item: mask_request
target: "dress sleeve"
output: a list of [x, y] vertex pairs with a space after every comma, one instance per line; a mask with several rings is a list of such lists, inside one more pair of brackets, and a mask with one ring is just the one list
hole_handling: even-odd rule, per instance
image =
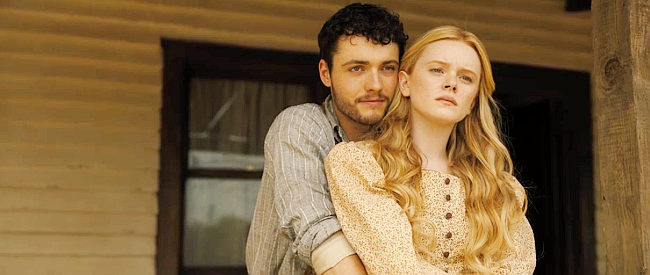
[[399, 205], [389, 193], [382, 188], [384, 177], [380, 167], [370, 152], [359, 143], [343, 143], [336, 146], [330, 153], [325, 161], [326, 171], [332, 199], [340, 225], [345, 236], [364, 264], [368, 274], [444, 274], [441, 270], [433, 266], [418, 255], [413, 245], [411, 224]]
[[[536, 264], [536, 256], [534, 235], [530, 224], [525, 215], [515, 227], [513, 232], [514, 250], [507, 252], [504, 259], [496, 273], [499, 274], [533, 274]], [[520, 206], [523, 205], [524, 192], [525, 192], [522, 186], [522, 192], [516, 192], [516, 193]], [[520, 184], [517, 180], [516, 184]]]

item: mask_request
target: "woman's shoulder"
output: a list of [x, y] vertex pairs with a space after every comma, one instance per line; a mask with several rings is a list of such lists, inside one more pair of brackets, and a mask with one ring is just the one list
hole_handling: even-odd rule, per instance
[[366, 141], [357, 141], [341, 142], [336, 145], [329, 153], [328, 158], [335, 156], [343, 159], [360, 158], [364, 159], [371, 158], [374, 160], [374, 157], [372, 151], [372, 146], [377, 142], [368, 140]]
[[365, 179], [371, 186], [379, 184], [383, 181], [383, 172], [372, 152], [372, 145], [376, 142], [372, 141], [361, 141], [359, 142], [343, 142], [336, 145], [330, 152], [326, 159], [326, 166], [333, 167], [339, 167]]

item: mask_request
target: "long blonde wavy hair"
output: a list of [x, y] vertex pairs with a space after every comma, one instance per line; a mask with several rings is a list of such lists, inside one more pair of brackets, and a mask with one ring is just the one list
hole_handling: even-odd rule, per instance
[[[527, 198], [523, 189], [513, 176], [513, 164], [508, 150], [501, 140], [500, 123], [501, 119], [498, 106], [492, 96], [495, 87], [489, 59], [484, 46], [474, 34], [453, 26], [443, 26], [431, 30], [422, 35], [404, 54], [400, 69], [411, 75], [417, 61], [425, 48], [433, 42], [446, 39], [465, 42], [475, 50], [481, 62], [481, 75], [475, 104], [469, 115], [455, 125], [447, 143], [447, 150], [450, 172], [461, 179], [466, 191], [465, 203], [469, 229], [464, 252], [464, 261], [470, 272], [489, 273], [503, 255], [504, 250], [513, 249], [513, 226], [522, 219], [527, 208]], [[430, 255], [436, 246], [435, 229], [431, 222], [421, 218], [422, 198], [414, 185], [421, 180], [422, 170], [422, 160], [411, 142], [410, 99], [398, 92], [389, 106], [386, 116], [371, 133], [371, 137], [376, 140], [372, 150], [385, 175], [385, 189], [391, 193], [407, 215], [412, 225], [414, 242], [419, 253]], [[518, 201], [516, 193], [523, 197], [523, 202]]]

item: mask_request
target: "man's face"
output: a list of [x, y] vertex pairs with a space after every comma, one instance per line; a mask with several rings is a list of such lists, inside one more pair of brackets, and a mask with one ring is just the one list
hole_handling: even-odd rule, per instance
[[324, 85], [330, 87], [336, 112], [340, 122], [344, 125], [354, 124], [358, 126], [368, 126], [378, 123], [384, 116], [389, 103], [394, 94], [397, 83], [399, 51], [397, 44], [393, 43], [386, 45], [375, 43], [362, 36], [343, 36], [338, 40], [336, 49], [332, 57], [332, 64], [328, 64], [323, 60], [318, 63]]

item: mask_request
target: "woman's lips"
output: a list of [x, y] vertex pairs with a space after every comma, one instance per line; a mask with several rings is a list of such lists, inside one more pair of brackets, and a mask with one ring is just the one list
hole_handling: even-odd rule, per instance
[[447, 96], [443, 96], [435, 99], [438, 101], [440, 101], [447, 105], [451, 105], [456, 106], [457, 104], [457, 102], [451, 97]]

